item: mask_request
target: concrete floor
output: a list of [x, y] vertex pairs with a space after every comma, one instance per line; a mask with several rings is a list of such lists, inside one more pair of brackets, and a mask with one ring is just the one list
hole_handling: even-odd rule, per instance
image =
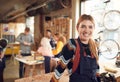
[[11, 60], [11, 57], [7, 57], [6, 62], [6, 67], [4, 71], [4, 82], [14, 82], [14, 80], [19, 78], [19, 74], [18, 71], [19, 73], [18, 68], [19, 66], [17, 65], [19, 65], [17, 61], [15, 59], [15, 63], [12, 58]]

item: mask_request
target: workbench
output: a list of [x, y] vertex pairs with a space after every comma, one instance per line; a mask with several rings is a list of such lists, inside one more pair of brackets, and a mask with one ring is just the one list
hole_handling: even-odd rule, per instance
[[[16, 56], [15, 59], [20, 62], [24, 63], [25, 68], [25, 72], [24, 77], [33, 76], [38, 74], [38, 70], [41, 74], [45, 72], [43, 72], [44, 68], [44, 57], [42, 56], [35, 57], [37, 58], [35, 60], [33, 56], [23, 56], [19, 57], [21, 56]], [[41, 70], [42, 70], [42, 71], [41, 72]]]

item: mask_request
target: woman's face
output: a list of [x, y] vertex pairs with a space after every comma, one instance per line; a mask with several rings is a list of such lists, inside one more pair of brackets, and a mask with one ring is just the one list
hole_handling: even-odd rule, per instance
[[58, 41], [58, 38], [55, 34], [54, 36], [54, 40], [57, 41]]
[[78, 28], [77, 28], [81, 42], [86, 43], [84, 44], [88, 44], [89, 39], [91, 38], [94, 30], [94, 25], [91, 21], [87, 20], [85, 20], [80, 23]]

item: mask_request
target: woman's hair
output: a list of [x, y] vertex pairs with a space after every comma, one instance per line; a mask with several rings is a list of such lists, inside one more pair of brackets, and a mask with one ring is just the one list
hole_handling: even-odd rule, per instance
[[97, 46], [94, 40], [90, 39], [89, 42], [91, 54], [92, 53], [95, 57], [98, 61], [98, 53]]
[[59, 37], [59, 41], [62, 41], [65, 46], [66, 43], [66, 37], [62, 35]]
[[89, 20], [90, 21], [95, 25], [93, 17], [90, 15], [82, 14], [84, 15], [80, 16], [79, 20], [78, 18], [77, 28], [78, 28], [80, 23], [85, 20]]
[[[89, 41], [90, 49], [91, 53], [94, 55], [97, 60], [98, 60], [98, 54], [97, 47], [94, 40], [92, 40], [92, 37]], [[93, 17], [90, 15], [83, 14], [79, 19], [76, 27], [77, 27], [78, 30], [78, 28], [80, 23], [85, 20], [89, 20], [90, 21], [95, 25]]]
[[62, 41], [64, 45], [65, 43], [66, 45], [66, 39], [64, 35], [63, 37], [63, 35], [59, 33], [55, 33], [54, 35], [58, 38], [58, 41]]

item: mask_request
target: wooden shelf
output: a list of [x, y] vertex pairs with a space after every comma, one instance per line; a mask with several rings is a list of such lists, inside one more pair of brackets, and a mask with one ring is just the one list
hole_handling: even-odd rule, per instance
[[[72, 27], [71, 24], [72, 26], [71, 22], [72, 23], [70, 18], [68, 17], [58, 17], [60, 18], [55, 18], [49, 21], [46, 21], [44, 26], [46, 31], [46, 29], [50, 29], [54, 35], [57, 31], [58, 32], [62, 34], [66, 37], [67, 41], [70, 37], [70, 28]], [[45, 33], [44, 32], [44, 34], [45, 34]]]

